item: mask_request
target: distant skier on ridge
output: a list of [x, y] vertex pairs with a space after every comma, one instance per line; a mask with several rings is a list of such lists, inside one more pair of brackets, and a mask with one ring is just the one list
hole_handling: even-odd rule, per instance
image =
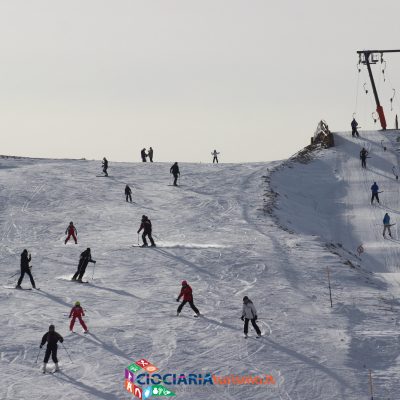
[[178, 317], [180, 313], [185, 304], [188, 302], [193, 311], [197, 314], [195, 315], [198, 316], [201, 314], [197, 308], [194, 304], [192, 292], [192, 288], [189, 285], [185, 279], [183, 282], [182, 280], [182, 285], [180, 293], [176, 301], [179, 302], [181, 297], [183, 297], [183, 301], [182, 302], [179, 306], [177, 310], [177, 315]]
[[360, 154], [361, 164], [362, 168], [366, 168], [366, 159], [368, 155], [369, 154], [367, 150], [363, 147], [360, 152]]
[[372, 194], [371, 201], [371, 206], [373, 203], [374, 199], [376, 199], [379, 205], [379, 203], [380, 203], [378, 194], [379, 192], [379, 188], [376, 182], [374, 182], [374, 183], [371, 187]]
[[213, 157], [213, 164], [215, 161], [218, 165], [218, 159], [217, 155], [221, 153], [217, 152], [214, 148], [214, 150], [211, 154]]
[[141, 154], [142, 162], [146, 162], [147, 161], [146, 158], [148, 155], [146, 154], [146, 150], [144, 147], [141, 151]]
[[153, 162], [153, 150], [151, 146], [148, 151], [148, 155], [150, 162]]
[[148, 244], [146, 238], [147, 235], [151, 243], [151, 247], [156, 247], [155, 243], [152, 237], [152, 226], [151, 222], [147, 216], [143, 214], [140, 227], [138, 231], [137, 230], [138, 235], [143, 228], [142, 241], [143, 239], [143, 245], [140, 247], [148, 247]]
[[388, 230], [389, 234], [389, 235], [392, 239], [391, 229], [389, 228], [393, 225], [391, 224], [390, 223], [390, 217], [388, 213], [387, 212], [384, 216], [383, 223], [384, 227], [383, 234], [384, 239], [385, 237], [386, 230]]
[[180, 177], [180, 172], [179, 167], [177, 162], [175, 162], [170, 169], [170, 173], [173, 174], [174, 178], [174, 182], [173, 183], [174, 186], [177, 186], [177, 180], [179, 175]]
[[354, 117], [352, 121], [351, 120], [352, 136], [355, 137], [359, 137], [359, 134], [357, 129], [358, 125], [358, 124]]
[[102, 163], [103, 173], [104, 173], [107, 178], [108, 176], [108, 171], [107, 173], [108, 165], [108, 161], [104, 156]]
[[250, 320], [256, 332], [258, 337], [261, 337], [261, 331], [256, 322], [257, 318], [257, 312], [253, 303], [247, 296], [243, 296], [243, 303], [242, 316], [241, 318], [243, 322], [244, 320], [244, 334], [246, 339], [248, 336], [248, 326]]
[[77, 243], [77, 239], [76, 234], [77, 236], [77, 231], [73, 224], [73, 222], [71, 221], [65, 232], [65, 234], [68, 234], [66, 239], [65, 240], [65, 245], [69, 240], [72, 235], [76, 245]]
[[24, 277], [25, 273], [29, 276], [31, 284], [34, 289], [36, 289], [35, 282], [31, 273], [29, 262], [31, 261], [31, 257], [30, 253], [28, 256], [28, 252], [25, 248], [21, 254], [21, 264], [20, 262], [21, 270], [21, 274], [16, 286], [16, 289], [22, 289], [21, 286], [22, 281]]

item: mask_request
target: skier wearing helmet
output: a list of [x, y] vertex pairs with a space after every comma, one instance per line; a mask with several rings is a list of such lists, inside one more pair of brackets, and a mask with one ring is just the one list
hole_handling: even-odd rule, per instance
[[77, 239], [76, 234], [77, 236], [77, 231], [73, 224], [72, 220], [64, 233], [69, 235], [67, 237], [65, 240], [65, 245], [69, 240], [72, 235], [76, 245], [77, 243]]
[[142, 218], [140, 227], [138, 231], [137, 230], [138, 235], [143, 228], [142, 241], [143, 239], [143, 245], [140, 247], [148, 247], [148, 244], [146, 238], [147, 235], [151, 243], [151, 247], [156, 247], [155, 243], [152, 237], [152, 226], [151, 222], [147, 216], [143, 215]]
[[77, 317], [79, 321], [84, 330], [84, 333], [88, 333], [88, 330], [86, 325], [81, 316], [85, 316], [83, 308], [80, 306], [80, 302], [76, 300], [74, 307], [71, 309], [69, 317], [70, 318], [72, 317], [70, 324], [70, 331], [73, 332], [73, 328], [75, 323]]
[[42, 372], [45, 373], [46, 371], [46, 366], [51, 354], [52, 359], [55, 364], [55, 372], [59, 371], [57, 355], [57, 341], [63, 342], [63, 338], [60, 334], [55, 331], [55, 326], [50, 324], [48, 332], [46, 332], [42, 338], [40, 346], [41, 349], [47, 341], [47, 346], [44, 359]]
[[183, 301], [182, 302], [179, 306], [177, 310], [177, 315], [178, 317], [180, 313], [185, 304], [188, 302], [193, 311], [197, 314], [195, 315], [198, 316], [201, 314], [197, 308], [194, 304], [192, 292], [192, 289], [185, 279], [183, 282], [182, 280], [182, 287], [179, 295], [176, 301], [179, 302], [181, 297], [183, 297]]
[[248, 336], [248, 326], [250, 320], [257, 334], [257, 337], [261, 337], [261, 331], [256, 322], [257, 318], [257, 312], [254, 305], [250, 299], [246, 296], [243, 297], [243, 303], [242, 316], [241, 318], [243, 322], [244, 320], [244, 330], [245, 338], [249, 337]]

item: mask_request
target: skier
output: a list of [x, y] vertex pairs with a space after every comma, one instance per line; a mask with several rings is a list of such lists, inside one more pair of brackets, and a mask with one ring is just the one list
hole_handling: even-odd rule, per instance
[[108, 176], [107, 170], [108, 168], [108, 161], [104, 156], [102, 163], [103, 173], [104, 173], [107, 178]]
[[155, 243], [152, 237], [152, 226], [151, 222], [148, 218], [147, 216], [143, 215], [142, 218], [140, 227], [138, 231], [137, 230], [138, 235], [143, 228], [142, 241], [143, 239], [143, 245], [140, 247], [148, 247], [148, 244], [146, 238], [147, 235], [151, 243], [151, 247], [156, 247]]
[[40, 344], [41, 349], [47, 341], [47, 346], [44, 359], [43, 368], [42, 370], [44, 374], [46, 371], [46, 366], [51, 354], [52, 359], [55, 364], [55, 372], [59, 371], [57, 355], [57, 341], [63, 342], [63, 338], [60, 334], [55, 331], [55, 325], [49, 325], [49, 331], [45, 333]]
[[64, 233], [69, 235], [67, 237], [65, 240], [65, 245], [69, 240], [72, 235], [76, 245], [77, 243], [77, 239], [76, 234], [77, 236], [77, 231], [73, 224], [72, 220]]
[[141, 154], [142, 162], [146, 162], [146, 156], [147, 158], [146, 150], [144, 147], [141, 151]]
[[357, 128], [358, 124], [356, 120], [355, 119], [354, 117], [352, 121], [351, 120], [352, 136], [354, 137], [356, 137], [354, 136], [359, 137], [359, 134]]
[[16, 286], [17, 289], [22, 289], [21, 286], [20, 286], [24, 277], [25, 273], [29, 276], [31, 284], [34, 289], [36, 289], [35, 283], [30, 269], [29, 262], [31, 261], [31, 257], [30, 253], [28, 256], [28, 252], [25, 248], [21, 254], [21, 274]]
[[380, 203], [378, 194], [379, 192], [379, 188], [376, 182], [374, 182], [374, 183], [371, 187], [372, 194], [371, 201], [371, 206], [373, 203], [374, 199], [376, 199], [379, 205], [379, 203]]
[[248, 336], [248, 326], [250, 320], [256, 332], [258, 337], [261, 337], [261, 331], [257, 324], [256, 323], [257, 317], [257, 313], [254, 305], [250, 299], [246, 296], [244, 296], [243, 301], [243, 305], [242, 316], [241, 318], [243, 322], [244, 320], [244, 334], [246, 339]]
[[153, 162], [153, 150], [151, 146], [148, 151], [148, 155], [150, 162]]
[[180, 172], [179, 167], [177, 162], [175, 162], [170, 169], [170, 173], [173, 174], [174, 178], [174, 182], [173, 185], [176, 186], [177, 186], [177, 180], [179, 175], [180, 177]]
[[217, 155], [221, 153], [217, 152], [214, 148], [214, 150], [211, 154], [213, 157], [213, 164], [214, 162], [218, 163], [218, 159]]
[[176, 301], [179, 302], [181, 297], [183, 297], [183, 301], [182, 302], [178, 307], [177, 311], [177, 315], [178, 317], [180, 313], [185, 304], [188, 302], [193, 311], [197, 314], [195, 315], [198, 316], [201, 314], [197, 308], [194, 304], [192, 292], [192, 289], [188, 284], [186, 280], [185, 280], [183, 281], [182, 282], [182, 287], [179, 295]]
[[367, 150], [363, 147], [360, 152], [360, 156], [362, 168], [366, 168], [366, 159], [368, 155], [369, 154]]
[[85, 323], [82, 318], [82, 316], [86, 316], [83, 309], [80, 305], [80, 301], [76, 301], [74, 307], [71, 309], [69, 317], [70, 318], [72, 317], [70, 324], [70, 331], [73, 332], [73, 330], [76, 318], [78, 319], [80, 323], [84, 330], [84, 333], [88, 333], [88, 329]]
[[384, 239], [385, 237], [386, 230], [388, 230], [389, 234], [390, 237], [392, 238], [390, 227], [391, 226], [390, 221], [390, 217], [388, 213], [387, 212], [384, 216], [383, 223], [384, 227], [383, 234]]
[[132, 197], [131, 195], [132, 191], [130, 187], [128, 186], [130, 185], [126, 185], [125, 190], [126, 202], [128, 202], [128, 197], [131, 203], [132, 203]]
[[91, 255], [91, 250], [92, 249], [88, 248], [83, 252], [81, 253], [79, 261], [78, 268], [76, 272], [73, 276], [71, 280], [74, 281], [82, 282], [82, 279], [85, 273], [88, 263], [91, 262], [95, 264], [97, 262], [94, 260], [92, 260]]

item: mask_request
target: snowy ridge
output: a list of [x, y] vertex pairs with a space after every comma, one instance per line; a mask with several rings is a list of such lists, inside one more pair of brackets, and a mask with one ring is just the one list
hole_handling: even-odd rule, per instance
[[[272, 387], [243, 386], [171, 387], [179, 399], [240, 399], [359, 399], [368, 396], [368, 369], [373, 369], [375, 389], [382, 397], [393, 398], [399, 393], [397, 325], [394, 278], [383, 279], [394, 275], [398, 244], [379, 238], [380, 209], [369, 205], [368, 183], [375, 175], [385, 190], [381, 200], [397, 211], [398, 192], [386, 196], [386, 156], [379, 153], [380, 133], [371, 133], [366, 138], [372, 146], [371, 170], [360, 171], [357, 155], [359, 143], [344, 134], [335, 138], [338, 147], [320, 152], [309, 164], [291, 163], [276, 169], [280, 163], [231, 164], [217, 165], [181, 164], [181, 188], [170, 186], [169, 163], [146, 164], [110, 163], [109, 178], [96, 178], [100, 163], [81, 160], [58, 160], [2, 159], [0, 167], [0, 255], [2, 263], [1, 278], [8, 285], [16, 283], [16, 278], [8, 278], [19, 269], [19, 255], [25, 247], [32, 253], [33, 274], [41, 291], [19, 291], [0, 288], [3, 338], [0, 355], [1, 399], [130, 399], [123, 387], [124, 367], [142, 357], [155, 364], [162, 373], [213, 373], [219, 375], [273, 375], [277, 383]], [[50, 323], [54, 323], [73, 359], [72, 365], [63, 348], [59, 347], [61, 373], [48, 376], [39, 374], [40, 363], [35, 364], [39, 342]], [[241, 307], [244, 294], [254, 300], [264, 338], [257, 340], [251, 327], [249, 340], [244, 340]], [[194, 290], [194, 301], [204, 317], [192, 318], [193, 313], [186, 305], [179, 318], [175, 318], [180, 282], [187, 279]], [[133, 248], [137, 243], [137, 231], [142, 213], [151, 218], [157, 247], [146, 249]], [[90, 246], [97, 265], [89, 264], [85, 277], [90, 284], [80, 284], [66, 281], [75, 272], [80, 252]], [[78, 322], [75, 335], [68, 333], [68, 314], [75, 300], [82, 302], [90, 335], [82, 335]], [[71, 219], [78, 230], [78, 244], [63, 245], [63, 233]], [[263, 197], [269, 189], [268, 182], [276, 193], [274, 217], [264, 212]], [[334, 308], [330, 309], [326, 273], [327, 266], [331, 267]], [[128, 182], [133, 190], [133, 205], [125, 202], [123, 188]], [[358, 257], [355, 248], [362, 243], [366, 252]], [[275, 216], [289, 231], [282, 230], [276, 223]], [[31, 287], [26, 277], [22, 286]], [[389, 157], [397, 158], [391, 147]]]

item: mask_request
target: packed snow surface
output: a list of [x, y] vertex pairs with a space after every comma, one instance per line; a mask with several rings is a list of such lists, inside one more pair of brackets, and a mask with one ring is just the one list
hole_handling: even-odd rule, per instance
[[[277, 383], [269, 385], [170, 385], [177, 399], [207, 399], [358, 400], [369, 396], [369, 369], [376, 398], [400, 399], [400, 386], [398, 316], [400, 275], [397, 224], [392, 227], [393, 240], [382, 238], [382, 221], [385, 211], [396, 224], [400, 209], [400, 190], [391, 168], [398, 165], [396, 133], [362, 132], [362, 139], [353, 139], [349, 133], [335, 135], [336, 147], [315, 152], [311, 161], [302, 163], [294, 159], [283, 162], [248, 164], [181, 164], [180, 187], [171, 186], [170, 165], [163, 163], [109, 163], [109, 178], [98, 177], [101, 162], [80, 160], [49, 160], [6, 158], [0, 159], [0, 254], [2, 263], [0, 292], [2, 324], [0, 328], [0, 399], [132, 399], [124, 388], [124, 368], [143, 357], [156, 365], [160, 373], [253, 376], [272, 375]], [[36, 364], [41, 338], [52, 322], [65, 340], [58, 350], [61, 373], [42, 375], [43, 349]], [[244, 294], [252, 299], [257, 310], [263, 337], [258, 340], [251, 326], [248, 339], [243, 338], [243, 323], [240, 319]], [[40, 290], [15, 290], [21, 253], [25, 247], [32, 255], [32, 273]], [[177, 299], [183, 279], [193, 287], [194, 300], [203, 317], [195, 318], [187, 304], [180, 315], [176, 318]], [[137, 232], [143, 213], [151, 219], [157, 248], [139, 249]], [[80, 253], [88, 247], [97, 265], [89, 264], [85, 277], [88, 285], [68, 281], [76, 270]], [[77, 320], [74, 333], [69, 332], [69, 312], [75, 300], [81, 302], [90, 334], [84, 335]], [[78, 230], [78, 246], [71, 241], [64, 246], [65, 230], [71, 220]], [[370, 205], [370, 187], [376, 180], [382, 192], [380, 205]], [[364, 144], [370, 152], [366, 169], [360, 169], [359, 151]], [[125, 202], [124, 188], [128, 183], [133, 191], [133, 204]], [[333, 301], [331, 309], [328, 290], [327, 267], [330, 273]], [[22, 287], [30, 288], [29, 278], [25, 276]], [[50, 360], [48, 370], [55, 368]]]

